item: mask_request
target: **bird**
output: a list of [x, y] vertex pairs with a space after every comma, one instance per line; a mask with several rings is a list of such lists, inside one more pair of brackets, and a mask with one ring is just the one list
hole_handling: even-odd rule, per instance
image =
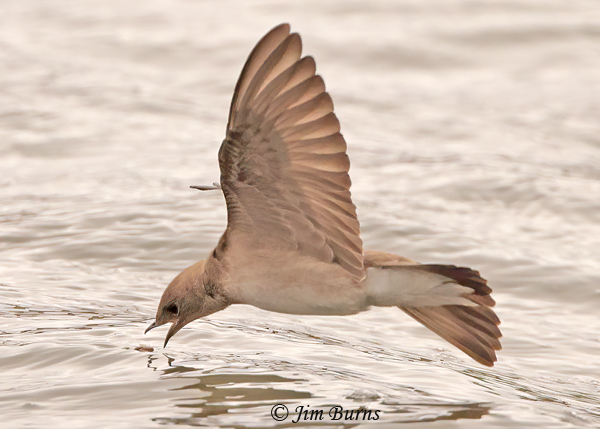
[[500, 320], [492, 308], [496, 305], [486, 280], [470, 268], [439, 264], [422, 264], [394, 254], [363, 249], [355, 206], [351, 198], [347, 146], [329, 94], [311, 56], [302, 56], [302, 42], [299, 34], [291, 32], [289, 23], [273, 27], [255, 46], [246, 61], [234, 90], [225, 136], [218, 152], [220, 182], [210, 186], [197, 186], [201, 190], [220, 189], [226, 198], [227, 226], [216, 246], [207, 258], [183, 270], [166, 288], [160, 300], [155, 319], [145, 332], [171, 322], [164, 344], [188, 323], [236, 304], [251, 305], [267, 311], [299, 315], [347, 316], [359, 313], [374, 307], [397, 307], [482, 365], [493, 366], [501, 346]]

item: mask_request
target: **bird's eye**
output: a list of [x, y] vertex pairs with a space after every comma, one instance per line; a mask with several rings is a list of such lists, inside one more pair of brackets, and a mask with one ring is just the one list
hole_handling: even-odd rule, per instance
[[166, 309], [167, 312], [173, 315], [178, 315], [178, 308], [176, 304], [175, 303], [171, 303]]

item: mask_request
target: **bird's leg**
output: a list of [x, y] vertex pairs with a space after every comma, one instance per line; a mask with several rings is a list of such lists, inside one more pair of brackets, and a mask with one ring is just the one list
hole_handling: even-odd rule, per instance
[[197, 189], [202, 191], [213, 190], [221, 189], [220, 184], [217, 182], [213, 182], [213, 184], [211, 185], [193, 185], [189, 187], [192, 188]]

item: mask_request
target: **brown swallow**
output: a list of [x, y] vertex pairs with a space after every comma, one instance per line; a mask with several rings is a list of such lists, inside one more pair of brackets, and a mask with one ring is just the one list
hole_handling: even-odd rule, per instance
[[188, 323], [236, 304], [249, 304], [268, 311], [308, 315], [352, 315], [374, 306], [399, 308], [483, 365], [493, 366], [500, 348], [500, 321], [492, 309], [495, 303], [490, 295], [491, 289], [477, 271], [456, 266], [421, 264], [396, 255], [363, 250], [355, 208], [350, 195], [349, 161], [344, 137], [322, 78], [316, 74], [315, 60], [310, 56], [302, 57], [302, 43], [299, 35], [291, 32], [287, 23], [273, 29], [261, 39], [248, 57], [234, 91], [225, 138], [219, 150], [220, 184], [199, 189], [222, 189], [227, 205], [227, 228], [210, 256], [181, 272], [167, 287], [161, 299], [155, 320], [146, 331], [171, 322], [164, 344]]

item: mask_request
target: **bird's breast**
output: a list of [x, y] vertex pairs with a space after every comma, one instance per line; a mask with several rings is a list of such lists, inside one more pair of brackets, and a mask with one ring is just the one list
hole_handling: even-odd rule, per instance
[[365, 288], [358, 285], [351, 274], [335, 263], [327, 263], [292, 251], [269, 255], [257, 254], [247, 254], [230, 260], [225, 288], [235, 303], [252, 305], [265, 310], [291, 314], [318, 315], [347, 315], [357, 313], [367, 308]]

